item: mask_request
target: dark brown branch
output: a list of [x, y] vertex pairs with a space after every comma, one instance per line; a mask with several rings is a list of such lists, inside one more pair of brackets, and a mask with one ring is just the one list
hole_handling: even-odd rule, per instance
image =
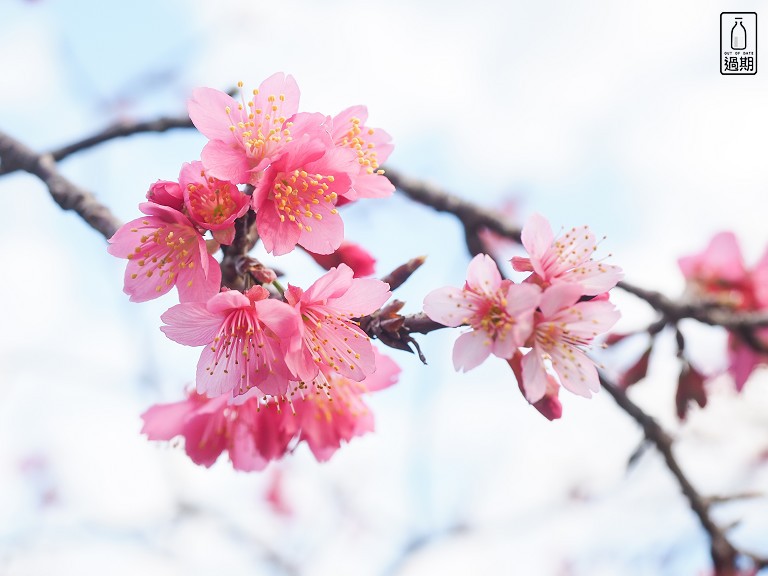
[[5, 133], [0, 132], [0, 156], [2, 169], [6, 171], [21, 170], [36, 176], [44, 182], [55, 202], [64, 210], [73, 210], [89, 225], [108, 239], [113, 235], [122, 224], [105, 205], [101, 204], [93, 194], [75, 185], [58, 172], [54, 158], [50, 154], [39, 155], [25, 145]]
[[675, 477], [692, 510], [709, 536], [711, 543], [711, 553], [716, 570], [731, 569], [735, 567], [736, 559], [740, 553], [730, 542], [722, 531], [711, 518], [709, 502], [698, 493], [682, 470], [677, 461], [672, 450], [673, 440], [652, 417], [645, 413], [642, 409], [629, 399], [625, 391], [607, 379], [604, 374], [600, 373], [600, 382], [607, 392], [611, 395], [618, 405], [642, 427], [646, 439], [653, 444], [663, 457], [667, 467]]
[[[60, 161], [75, 153], [94, 147], [113, 139], [120, 138], [142, 133], [161, 133], [169, 130], [183, 128], [187, 129], [195, 127], [187, 116], [181, 117], [163, 117], [148, 121], [138, 122], [123, 121], [115, 124], [93, 135], [65, 146], [52, 150], [47, 153], [55, 161]], [[0, 176], [22, 168], [4, 162], [0, 168]]]
[[450, 213], [458, 217], [466, 229], [473, 235], [482, 228], [486, 228], [504, 236], [519, 243], [521, 231], [518, 227], [512, 225], [492, 210], [480, 207], [451, 194], [432, 184], [405, 176], [387, 166], [385, 170], [386, 175], [395, 187], [412, 200], [431, 207], [438, 211]]

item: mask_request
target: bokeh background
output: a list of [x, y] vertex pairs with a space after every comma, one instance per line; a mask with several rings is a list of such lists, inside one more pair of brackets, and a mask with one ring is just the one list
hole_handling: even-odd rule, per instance
[[[588, 401], [563, 393], [564, 418], [551, 424], [525, 403], [505, 362], [491, 361], [466, 375], [455, 375], [449, 359], [455, 330], [420, 338], [430, 365], [393, 350], [403, 370], [399, 385], [371, 397], [378, 432], [355, 440], [326, 464], [317, 464], [305, 446], [261, 474], [236, 473], [223, 457], [211, 470], [194, 466], [178, 447], [148, 443], [140, 434], [139, 414], [154, 402], [177, 400], [193, 377], [199, 351], [170, 342], [158, 331], [159, 316], [175, 299], [132, 306], [122, 292], [123, 262], [107, 256], [103, 238], [54, 205], [42, 184], [26, 174], [0, 177], [2, 267], [0, 329], [0, 572], [3, 576], [264, 574], [339, 575], [515, 574], [565, 576], [705, 575], [709, 563], [707, 539], [656, 452], [648, 450], [627, 466], [642, 437], [634, 423], [603, 393]], [[683, 288], [676, 257], [702, 249], [717, 230], [736, 231], [749, 262], [754, 262], [768, 245], [768, 63], [759, 52], [757, 76], [724, 77], [719, 74], [719, 12], [762, 10], [758, 1], [625, 2], [402, 0], [372, 3], [349, 0], [102, 2], [79, 0], [0, 0], [0, 128], [40, 151], [78, 139], [119, 120], [183, 114], [191, 88], [202, 85], [228, 89], [239, 80], [254, 87], [277, 70], [292, 73], [302, 89], [302, 109], [333, 114], [354, 103], [369, 106], [371, 124], [391, 132], [397, 146], [388, 164], [489, 207], [507, 207], [520, 223], [533, 211], [544, 213], [556, 227], [587, 224], [606, 239], [600, 248], [637, 284], [679, 296]], [[710, 383], [710, 405], [679, 425], [674, 414], [675, 365], [673, 339], [665, 335], [656, 350], [648, 380], [634, 389], [632, 397], [674, 433], [679, 459], [704, 495], [764, 491], [768, 488], [768, 381], [757, 372], [738, 396], [726, 376]], [[428, 254], [427, 264], [396, 294], [415, 313], [429, 289], [462, 282], [469, 258], [456, 220], [398, 197], [352, 206], [345, 218], [348, 237], [375, 252], [381, 274], [415, 255]], [[151, 181], [176, 178], [181, 163], [197, 158], [205, 139], [188, 130], [116, 140], [62, 162], [62, 173], [99, 196], [124, 220], [132, 219]], [[768, 555], [768, 500], [759, 497], [717, 508], [717, 521], [730, 525], [737, 544]], [[701, 370], [723, 370], [723, 332], [684, 323], [689, 347]], [[646, 305], [620, 293], [613, 298], [624, 314], [620, 329], [639, 328], [654, 317]], [[290, 281], [307, 286], [320, 271], [302, 254], [279, 260]], [[642, 338], [604, 361], [614, 373], [641, 353]]]

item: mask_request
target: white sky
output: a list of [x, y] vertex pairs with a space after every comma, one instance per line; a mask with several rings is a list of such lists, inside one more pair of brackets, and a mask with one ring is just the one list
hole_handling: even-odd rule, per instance
[[[6, 280], [0, 284], [0, 361], [0, 573], [11, 576], [52, 574], [120, 574], [229, 574], [286, 573], [264, 558], [268, 547], [311, 575], [374, 574], [694, 575], [707, 567], [707, 541], [658, 457], [651, 450], [628, 472], [625, 463], [641, 438], [638, 430], [604, 393], [589, 402], [563, 394], [564, 420], [550, 424], [525, 404], [505, 364], [489, 362], [468, 375], [455, 375], [448, 360], [454, 332], [421, 339], [430, 364], [392, 352], [405, 371], [399, 385], [374, 397], [378, 432], [343, 448], [329, 464], [317, 465], [305, 449], [263, 474], [237, 474], [222, 460], [210, 471], [193, 466], [179, 450], [148, 444], [139, 434], [139, 415], [151, 402], [175, 400], [193, 376], [198, 350], [180, 348], [158, 332], [159, 316], [174, 298], [137, 306], [122, 295], [122, 264], [106, 255], [102, 239], [53, 205], [41, 185], [27, 176], [0, 178], [6, 217], [0, 236]], [[675, 295], [683, 288], [675, 258], [703, 248], [716, 230], [735, 230], [751, 262], [768, 246], [765, 218], [768, 181], [768, 60], [760, 60], [756, 77], [726, 77], [719, 75], [719, 12], [761, 10], [756, 1], [614, 2], [361, 2], [352, 0], [261, 2], [241, 0], [125, 3], [0, 0], [0, 128], [39, 149], [67, 143], [121, 119], [180, 113], [193, 86], [231, 87], [239, 79], [252, 86], [279, 69], [294, 74], [302, 90], [302, 109], [332, 114], [351, 104], [367, 104], [371, 123], [393, 134], [396, 145], [390, 164], [490, 207], [516, 199], [521, 220], [535, 210], [548, 216], [555, 227], [590, 224], [631, 281]], [[714, 383], [711, 405], [679, 429], [674, 418], [674, 346], [665, 338], [652, 364], [652, 377], [634, 392], [637, 400], [679, 435], [678, 455], [704, 493], [766, 490], [768, 471], [753, 458], [768, 447], [766, 375], [758, 374], [738, 398], [725, 379]], [[432, 287], [462, 282], [468, 259], [455, 221], [396, 198], [348, 211], [347, 236], [371, 247], [383, 273], [414, 255], [428, 254], [428, 263], [398, 294], [414, 312]], [[189, 131], [115, 142], [62, 164], [66, 176], [95, 192], [125, 220], [132, 218], [149, 182], [175, 177], [182, 162], [195, 159], [205, 140]], [[719, 510], [722, 523], [741, 518], [737, 541], [768, 554], [768, 503], [763, 499]], [[722, 367], [722, 334], [686, 326], [689, 344], [703, 365]], [[293, 517], [276, 516], [263, 501], [276, 470], [282, 471]], [[280, 260], [293, 282], [308, 285], [317, 273], [300, 255]], [[651, 317], [642, 303], [618, 295], [626, 326], [637, 326]], [[424, 536], [429, 540], [400, 564], [402, 549]]]

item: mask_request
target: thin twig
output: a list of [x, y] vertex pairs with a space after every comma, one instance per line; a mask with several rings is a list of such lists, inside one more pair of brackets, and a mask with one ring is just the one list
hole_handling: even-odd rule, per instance
[[[114, 124], [99, 132], [75, 142], [47, 152], [56, 162], [60, 161], [76, 153], [96, 146], [117, 138], [121, 138], [143, 133], [160, 133], [175, 129], [188, 129], [194, 127], [189, 117], [184, 116], [178, 117], [161, 117], [153, 120], [136, 122], [130, 121], [125, 121]], [[0, 168], [0, 175], [7, 174], [23, 168], [4, 162]]]

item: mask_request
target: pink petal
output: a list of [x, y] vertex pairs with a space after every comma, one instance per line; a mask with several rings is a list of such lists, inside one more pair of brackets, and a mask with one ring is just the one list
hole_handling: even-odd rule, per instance
[[376, 279], [354, 279], [352, 284], [345, 294], [332, 300], [332, 304], [336, 309], [341, 310], [353, 317], [360, 317], [364, 315], [372, 313], [378, 309], [388, 300], [391, 295], [388, 284]]
[[679, 258], [678, 263], [686, 279], [706, 279], [711, 280], [720, 279], [732, 282], [737, 282], [743, 279], [746, 273], [742, 255], [735, 235], [731, 232], [722, 232], [713, 237], [704, 252], [695, 255]]
[[[534, 267], [536, 267], [536, 261], [542, 257], [551, 247], [554, 239], [554, 236], [550, 224], [544, 217], [537, 213], [533, 213], [529, 218], [522, 230], [521, 236], [523, 245], [532, 257]], [[543, 276], [543, 270], [535, 270], [539, 275]]]
[[542, 360], [541, 352], [535, 347], [522, 358], [522, 386], [525, 392], [525, 396], [528, 402], [532, 404], [542, 399], [546, 392], [548, 384], [548, 376]]
[[462, 290], [458, 288], [447, 286], [432, 291], [424, 298], [423, 309], [426, 315], [434, 321], [449, 327], [456, 327], [468, 321], [474, 314], [473, 308], [475, 299], [470, 297]]
[[221, 270], [218, 262], [211, 256], [206, 254], [203, 262], [207, 263], [208, 272], [206, 275], [204, 266], [187, 267], [179, 271], [177, 278], [176, 285], [178, 289], [180, 302], [204, 302], [208, 300], [219, 292], [221, 285]]
[[554, 347], [550, 352], [554, 369], [558, 376], [561, 385], [571, 392], [586, 398], [591, 398], [593, 392], [599, 391], [599, 380], [596, 368], [592, 360], [576, 348], [570, 347], [566, 350], [560, 347]]
[[579, 284], [565, 283], [559, 283], [549, 287], [543, 292], [540, 303], [541, 310], [545, 318], [549, 318], [555, 315], [561, 309], [571, 306], [577, 302], [583, 293], [583, 289]]
[[229, 95], [221, 91], [206, 87], [202, 87], [193, 90], [192, 97], [188, 102], [188, 110], [190, 118], [197, 129], [208, 138], [212, 140], [235, 141], [229, 127], [232, 123], [226, 112], [228, 106], [233, 113], [237, 113], [238, 103]]
[[497, 266], [493, 259], [489, 256], [485, 254], [478, 254], [473, 258], [468, 267], [467, 274], [467, 284], [472, 288], [490, 295], [497, 290], [501, 285], [502, 278]]
[[201, 153], [201, 159], [208, 173], [215, 178], [237, 184], [248, 183], [251, 177], [251, 167], [245, 150], [235, 141], [211, 140], [205, 146]]
[[303, 294], [302, 301], [306, 303], [326, 304], [329, 299], [334, 298], [338, 298], [348, 291], [353, 286], [353, 272], [351, 268], [345, 264], [341, 264], [336, 268], [331, 269], [312, 284]]
[[381, 390], [395, 384], [398, 380], [401, 369], [391, 357], [381, 353], [374, 347], [373, 349], [376, 361], [376, 368], [375, 372], [371, 374], [362, 382], [369, 392]]
[[140, 416], [144, 422], [141, 432], [147, 435], [149, 440], [163, 440], [167, 441], [182, 434], [183, 429], [189, 416], [197, 410], [199, 403], [189, 400], [182, 400], [184, 401], [166, 404], [156, 404], [152, 406]]
[[[320, 254], [329, 254], [338, 249], [344, 237], [344, 225], [341, 216], [331, 203], [322, 202], [314, 207], [314, 212], [322, 217], [322, 220], [311, 224], [312, 228], [310, 232], [306, 227], [300, 230], [300, 237], [297, 243], [308, 250]], [[276, 251], [274, 255], [279, 255]]]
[[264, 244], [266, 251], [277, 256], [286, 254], [292, 251], [299, 240], [301, 233], [296, 224], [287, 220], [281, 223], [280, 217], [273, 203], [265, 202], [257, 213], [257, 230]]
[[454, 366], [457, 371], [468, 371], [480, 365], [491, 353], [491, 347], [486, 334], [478, 331], [470, 331], [459, 336], [454, 345], [453, 352], [453, 360]]
[[161, 315], [161, 319], [166, 325], [161, 327], [161, 331], [169, 338], [181, 344], [192, 346], [200, 346], [212, 343], [221, 326], [222, 318], [207, 310], [204, 302], [179, 304], [174, 306]]
[[232, 226], [219, 230], [213, 230], [212, 233], [214, 239], [220, 244], [226, 245], [230, 245], [234, 241], [235, 235], [235, 227], [233, 224]]
[[753, 350], [752, 347], [745, 343], [738, 337], [730, 334], [728, 342], [728, 360], [729, 362], [728, 371], [734, 379], [734, 381], [737, 391], [741, 391], [754, 370], [760, 363], [762, 359], [760, 354]]

